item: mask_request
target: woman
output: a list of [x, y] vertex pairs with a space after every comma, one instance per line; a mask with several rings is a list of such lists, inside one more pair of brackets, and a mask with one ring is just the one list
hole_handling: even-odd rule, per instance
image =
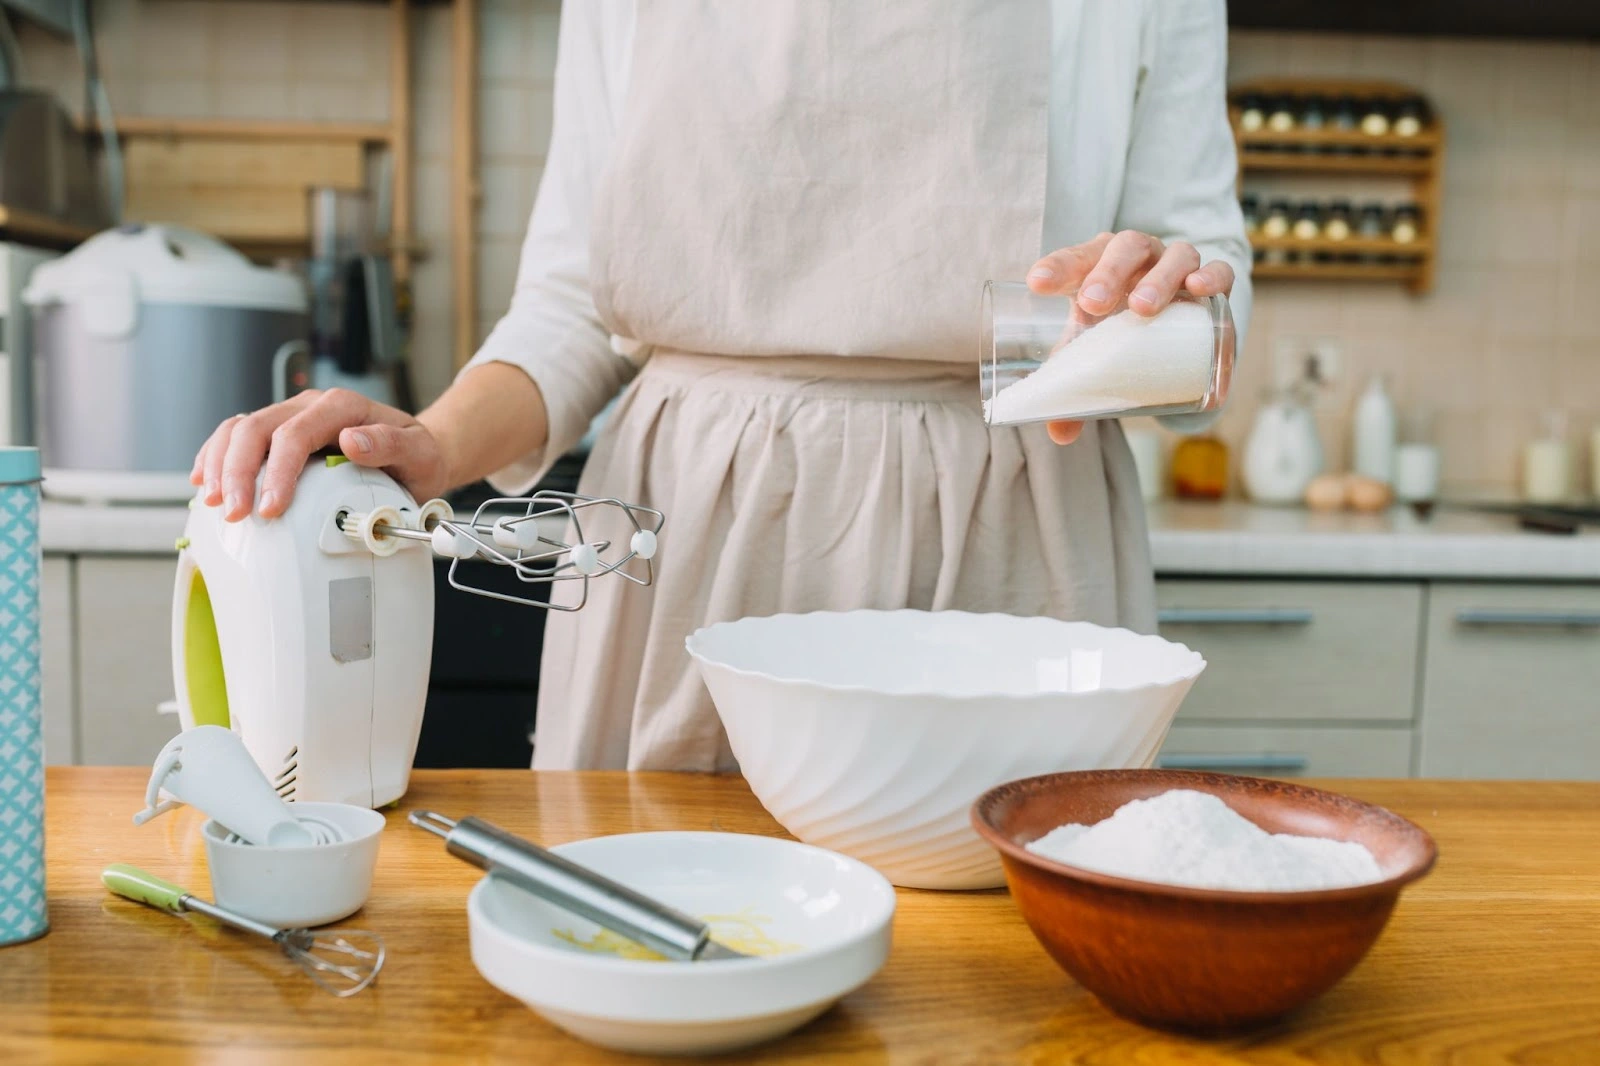
[[549, 617], [537, 719], [535, 768], [733, 769], [721, 725], [683, 649], [684, 636], [707, 622], [782, 611], [901, 607], [1042, 613], [1146, 630], [1154, 627], [1152, 579], [1135, 468], [1116, 422], [990, 431], [981, 421], [976, 388], [976, 296], [983, 280], [1025, 276], [1039, 293], [1072, 293], [1087, 312], [1102, 314], [1126, 296], [1136, 313], [1155, 314], [1179, 291], [1232, 293], [1237, 319], [1246, 317], [1248, 250], [1234, 193], [1235, 155], [1224, 107], [1224, 0], [1151, 0], [1118, 4], [1064, 0], [963, 0], [887, 5], [797, 0], [747, 4], [599, 0], [565, 5], [560, 26], [552, 140], [510, 310], [451, 388], [417, 418], [343, 392], [308, 394], [220, 426], [197, 459], [193, 478], [230, 519], [282, 514], [307, 454], [335, 442], [354, 462], [387, 469], [422, 499], [486, 476], [505, 493], [526, 492], [627, 384], [586, 465], [581, 490], [657, 507], [668, 515], [652, 588], [599, 581], [583, 611]]

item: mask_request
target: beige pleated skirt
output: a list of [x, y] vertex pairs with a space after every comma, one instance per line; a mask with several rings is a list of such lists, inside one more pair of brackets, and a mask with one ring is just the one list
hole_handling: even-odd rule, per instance
[[[609, 578], [591, 582], [582, 611], [549, 614], [542, 662], [533, 764], [536, 769], [736, 770], [718, 715], [685, 648], [686, 637], [700, 626], [752, 615], [861, 608], [989, 611], [1079, 619], [1152, 633], [1156, 620], [1143, 505], [1131, 455], [1116, 422], [1090, 423], [1074, 445], [1056, 446], [1040, 426], [991, 429], [982, 421], [975, 368], [854, 358], [738, 358], [658, 352], [646, 362], [607, 423], [586, 466], [580, 491], [657, 507], [666, 515], [651, 588]], [[627, 540], [629, 528], [586, 523], [584, 537]]]

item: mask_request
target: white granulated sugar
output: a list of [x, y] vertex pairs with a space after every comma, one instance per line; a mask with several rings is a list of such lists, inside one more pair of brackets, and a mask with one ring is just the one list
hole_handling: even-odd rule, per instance
[[1154, 317], [1144, 317], [1125, 310], [1107, 318], [1058, 349], [1032, 374], [1002, 389], [985, 403], [988, 420], [1002, 424], [1196, 403], [1208, 391], [1212, 380], [1213, 328], [1209, 309], [1196, 301], [1176, 301]]
[[1123, 805], [1110, 817], [1092, 826], [1065, 824], [1026, 846], [1029, 850], [1054, 861], [1115, 876], [1179, 886], [1248, 891], [1301, 891], [1346, 887], [1380, 881], [1384, 877], [1373, 855], [1360, 844], [1323, 838], [1268, 833], [1232, 810], [1221, 798], [1195, 790], [1177, 789]]

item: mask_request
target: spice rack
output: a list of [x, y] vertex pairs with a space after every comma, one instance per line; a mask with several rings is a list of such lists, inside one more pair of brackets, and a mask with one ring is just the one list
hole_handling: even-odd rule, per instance
[[1292, 129], [1244, 128], [1242, 100], [1253, 96], [1269, 102], [1287, 97], [1297, 101], [1319, 98], [1327, 102], [1351, 97], [1363, 106], [1374, 101], [1391, 113], [1405, 101], [1422, 99], [1416, 90], [1393, 82], [1310, 78], [1270, 78], [1236, 84], [1230, 88], [1229, 112], [1238, 151], [1240, 189], [1249, 173], [1320, 175], [1342, 178], [1400, 179], [1410, 184], [1410, 201], [1417, 207], [1421, 225], [1414, 239], [1407, 241], [1351, 234], [1347, 239], [1269, 237], [1258, 231], [1250, 235], [1257, 259], [1252, 272], [1254, 278], [1299, 278], [1403, 282], [1412, 293], [1428, 292], [1433, 283], [1436, 266], [1434, 231], [1438, 218], [1446, 133], [1436, 110], [1428, 106], [1415, 133], [1371, 132], [1360, 127], [1336, 128], [1330, 120], [1318, 128], [1305, 128], [1297, 118]]

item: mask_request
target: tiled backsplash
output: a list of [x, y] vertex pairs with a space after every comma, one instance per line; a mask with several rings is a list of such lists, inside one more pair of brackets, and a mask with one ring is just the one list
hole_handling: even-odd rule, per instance
[[1600, 419], [1600, 301], [1588, 272], [1600, 264], [1600, 47], [1589, 44], [1492, 42], [1235, 31], [1230, 40], [1230, 80], [1279, 75], [1381, 78], [1419, 86], [1441, 112], [1446, 130], [1442, 215], [1437, 224], [1439, 271], [1433, 291], [1414, 297], [1395, 284], [1263, 280], [1257, 283], [1257, 299], [1234, 397], [1218, 428], [1238, 453], [1248, 433], [1258, 399], [1271, 382], [1275, 347], [1326, 337], [1338, 342], [1342, 365], [1320, 408], [1323, 443], [1333, 464], [1348, 462], [1348, 423], [1358, 394], [1372, 373], [1387, 372], [1399, 411], [1426, 409], [1431, 415], [1447, 488], [1509, 493], [1517, 488], [1520, 449], [1540, 428], [1544, 412], [1563, 409], [1568, 417], [1577, 471], [1585, 470], [1579, 442]]
[[[1230, 40], [1232, 79], [1281, 74], [1377, 77], [1420, 85], [1444, 115], [1448, 140], [1436, 288], [1417, 298], [1392, 285], [1272, 280], [1258, 283], [1256, 307], [1232, 404], [1218, 428], [1239, 449], [1260, 396], [1272, 379], [1272, 353], [1277, 345], [1332, 337], [1341, 350], [1338, 378], [1321, 403], [1324, 445], [1337, 464], [1346, 457], [1346, 428], [1355, 395], [1373, 372], [1388, 372], [1401, 411], [1427, 405], [1445, 455], [1444, 478], [1453, 487], [1511, 491], [1517, 482], [1517, 454], [1547, 409], [1566, 409], [1575, 441], [1600, 419], [1600, 302], [1585, 271], [1600, 263], [1600, 45], [1236, 32]], [[387, 11], [383, 5], [286, 3], [275, 0], [100, 0], [96, 7], [104, 68], [116, 108], [134, 114], [370, 120], [387, 118]], [[508, 302], [521, 240], [547, 146], [559, 0], [481, 0], [479, 334], [486, 333]], [[448, 384], [451, 299], [447, 212], [450, 85], [448, 8], [418, 8], [414, 73], [418, 231], [438, 252], [417, 266], [414, 360], [420, 393], [429, 397]], [[33, 30], [24, 36], [26, 75], [74, 104], [82, 97], [71, 49]]]
[[[160, 116], [379, 121], [389, 118], [389, 11], [385, 4], [288, 2], [272, 0], [96, 0], [97, 47], [113, 106], [119, 113]], [[484, 336], [509, 302], [521, 241], [542, 169], [548, 138], [559, 0], [480, 0], [479, 147], [480, 173], [478, 331]], [[450, 346], [453, 303], [449, 249], [449, 195], [451, 14], [448, 5], [418, 5], [414, 15], [413, 97], [417, 235], [433, 252], [415, 265], [412, 364], [419, 395], [430, 398], [447, 386], [452, 376]], [[71, 46], [25, 24], [20, 33], [26, 82], [54, 89], [63, 101], [76, 108], [82, 99], [81, 74]]]

